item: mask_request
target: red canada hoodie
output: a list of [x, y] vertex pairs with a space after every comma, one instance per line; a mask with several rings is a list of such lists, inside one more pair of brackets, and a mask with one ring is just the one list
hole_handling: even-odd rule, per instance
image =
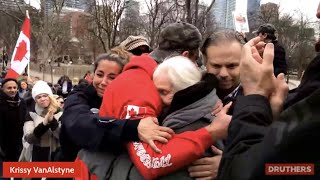
[[[153, 73], [158, 64], [146, 54], [145, 55], [133, 57], [129, 63], [124, 68], [123, 72], [110, 84], [108, 86], [105, 92], [99, 114], [101, 117], [128, 118], [133, 120], [148, 117], [158, 117], [161, 111], [162, 104], [160, 96], [152, 81]], [[212, 143], [212, 138], [206, 129], [203, 128], [196, 131], [190, 131], [174, 135], [172, 139], [166, 144], [155, 142], [156, 146], [161, 149], [162, 153], [160, 154], [156, 153], [148, 144], [140, 142], [131, 142], [126, 145], [131, 159], [138, 170], [145, 179], [155, 179], [161, 176], [169, 174], [190, 164], [197, 159], [201, 157], [207, 148], [209, 148]]]

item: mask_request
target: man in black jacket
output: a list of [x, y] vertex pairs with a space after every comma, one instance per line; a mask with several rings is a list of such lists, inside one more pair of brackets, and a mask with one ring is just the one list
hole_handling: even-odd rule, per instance
[[261, 38], [261, 40], [265, 42], [266, 43], [273, 43], [274, 45], [274, 62], [273, 60], [274, 73], [276, 77], [281, 73], [287, 74], [287, 69], [286, 54], [285, 50], [279, 43], [276, 36], [275, 35], [276, 31], [275, 27], [271, 24], [264, 24], [260, 26], [259, 29], [254, 32], [255, 33]]
[[[315, 164], [315, 175], [307, 176], [272, 176], [266, 175], [267, 170], [266, 163], [320, 163], [320, 148], [314, 140], [320, 138], [319, 127], [320, 129], [320, 113], [318, 108], [320, 104], [320, 90], [316, 90], [312, 95], [292, 106], [280, 114], [276, 122], [271, 114], [275, 111], [279, 111], [285, 98], [285, 91], [288, 90], [282, 74], [275, 78], [272, 65], [273, 55], [273, 48], [272, 44], [267, 44], [264, 52], [263, 59], [257, 56], [258, 52], [255, 47], [261, 38], [254, 38], [245, 45], [242, 54], [242, 62], [240, 72], [242, 75], [240, 80], [244, 90], [244, 96], [240, 97], [236, 103], [232, 120], [229, 127], [227, 143], [221, 162], [219, 170], [218, 179], [223, 179], [230, 180], [235, 179], [239, 180], [264, 179], [320, 179], [317, 164]], [[302, 172], [297, 169], [297, 173]]]
[[3, 81], [1, 86], [0, 93], [0, 161], [18, 161], [22, 148], [22, 142], [23, 130], [24, 118], [26, 115], [26, 106], [23, 100], [19, 98], [17, 91], [18, 85], [17, 80], [8, 78]]

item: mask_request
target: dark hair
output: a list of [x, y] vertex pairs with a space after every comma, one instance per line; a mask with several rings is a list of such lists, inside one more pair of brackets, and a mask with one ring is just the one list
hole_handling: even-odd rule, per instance
[[[143, 54], [144, 53], [150, 53], [151, 52], [149, 47], [147, 45], [143, 45], [141, 46], [139, 46], [136, 48], [129, 51], [130, 52], [134, 55], [139, 56]], [[140, 48], [140, 47], [144, 46], [145, 47], [147, 48], [145, 49], [144, 50]]]
[[3, 80], [1, 86], [2, 89], [6, 83], [10, 81], [14, 81], [18, 86], [18, 83], [16, 79], [12, 78], [7, 78]]
[[27, 89], [29, 89], [28, 86], [28, 84], [26, 80], [22, 79], [23, 80], [18, 81], [18, 88], [19, 90], [17, 91], [22, 92], [21, 83], [24, 82], [27, 84]]
[[113, 53], [104, 53], [102, 54], [101, 54], [97, 57], [95, 62], [94, 65], [94, 72], [95, 72], [99, 64], [102, 60], [106, 60], [116, 62], [121, 68], [121, 72], [123, 68], [128, 61], [121, 56], [117, 54]]
[[261, 32], [263, 34], [261, 35], [267, 34], [266, 40], [267, 39], [272, 40], [273, 41], [277, 39], [277, 37], [273, 34]]
[[90, 83], [85, 79], [80, 79], [78, 83], [78, 86], [80, 84], [87, 85]]
[[206, 63], [207, 54], [207, 50], [209, 46], [217, 46], [222, 43], [225, 42], [237, 42], [242, 45], [243, 44], [245, 43], [241, 37], [234, 31], [228, 30], [222, 30], [224, 31], [219, 31], [214, 33], [210, 35], [205, 39], [201, 48], [201, 51], [204, 57], [204, 63]]
[[320, 40], [319, 38], [315, 45], [315, 50], [316, 52], [320, 52]]
[[5, 77], [7, 73], [4, 71], [2, 71], [1, 74], [1, 78], [5, 78]]
[[200, 56], [200, 52], [199, 49], [194, 49], [190, 50], [176, 50], [172, 51], [170, 55], [169, 55], [164, 59], [169, 59], [169, 58], [177, 56], [181, 56], [184, 51], [188, 51], [189, 52], [189, 56], [188, 58], [195, 56], [197, 56], [197, 58], [198, 60]]

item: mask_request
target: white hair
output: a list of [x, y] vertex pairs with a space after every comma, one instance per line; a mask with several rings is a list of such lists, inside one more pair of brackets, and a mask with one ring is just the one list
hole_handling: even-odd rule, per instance
[[153, 75], [153, 79], [154, 78], [161, 76], [165, 74], [167, 75], [169, 80], [172, 85], [175, 92], [182, 90], [193, 85], [197, 83], [201, 80], [201, 76], [202, 76], [200, 69], [189, 59], [183, 56], [176, 56], [167, 59], [157, 67]]

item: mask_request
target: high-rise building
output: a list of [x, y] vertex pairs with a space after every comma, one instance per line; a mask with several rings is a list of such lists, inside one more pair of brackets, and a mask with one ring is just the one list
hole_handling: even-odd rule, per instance
[[[64, 0], [63, 5], [63, 7], [60, 15], [63, 16], [68, 13], [71, 12], [83, 12], [88, 10], [90, 5], [94, 0]], [[54, 3], [56, 3], [59, 5], [63, 4], [62, 3], [62, 0], [45, 0], [45, 12], [47, 16], [49, 14], [55, 11], [53, 9], [54, 7]]]
[[65, 7], [74, 8], [78, 9], [87, 10], [88, 8], [88, 2], [89, 2], [91, 1], [83, 0], [65, 0]]
[[[75, 11], [80, 11], [78, 10], [85, 11], [89, 8], [90, 3], [94, 0], [64, 0], [63, 7], [66, 8], [75, 9]], [[59, 4], [60, 3], [63, 1], [47, 0], [45, 0], [45, 3], [46, 13], [50, 11], [53, 7], [54, 6], [54, 2]]]
[[259, 27], [260, 23], [258, 19], [259, 19], [260, 8], [260, 4], [261, 0], [248, 0], [247, 5], [247, 14], [249, 25], [250, 32], [254, 31], [255, 30]]
[[234, 27], [233, 12], [235, 11], [236, 7], [236, 0], [227, 0], [226, 16], [226, 28], [229, 29], [234, 29]]
[[138, 1], [134, 0], [127, 0], [125, 3], [126, 8], [125, 11], [125, 17], [138, 17], [140, 14], [140, 5]]
[[216, 22], [218, 27], [221, 28], [225, 28], [226, 24], [226, 12], [225, 10], [227, 5], [226, 0], [216, 0], [213, 7], [213, 11], [215, 19]]
[[236, 7], [236, 0], [217, 0], [214, 5], [213, 10], [215, 18], [217, 25], [219, 28], [232, 29], [234, 28], [233, 17], [233, 11], [235, 11]]

